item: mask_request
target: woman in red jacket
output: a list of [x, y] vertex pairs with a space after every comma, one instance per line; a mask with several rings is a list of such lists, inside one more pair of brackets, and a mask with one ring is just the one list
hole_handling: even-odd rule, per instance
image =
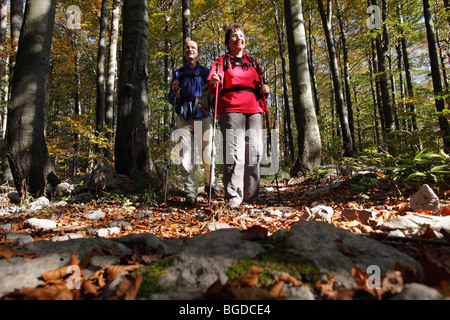
[[[263, 153], [263, 132], [262, 115], [263, 111], [262, 97], [270, 92], [267, 84], [261, 84], [262, 73], [257, 62], [244, 52], [246, 40], [243, 28], [235, 23], [226, 31], [225, 38], [228, 53], [218, 58], [213, 65], [207, 81], [209, 92], [215, 96], [215, 87], [219, 85], [218, 110], [219, 123], [224, 143], [223, 149], [224, 169], [223, 179], [225, 192], [225, 198], [228, 202], [229, 208], [236, 208], [243, 202], [260, 204], [264, 202], [258, 197], [260, 180], [260, 166]], [[215, 72], [218, 65], [220, 72]]]

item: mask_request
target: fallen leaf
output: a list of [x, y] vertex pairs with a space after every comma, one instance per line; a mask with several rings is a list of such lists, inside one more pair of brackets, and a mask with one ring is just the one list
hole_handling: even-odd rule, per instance
[[275, 278], [275, 281], [282, 281], [286, 283], [289, 283], [295, 286], [302, 286], [303, 284], [304, 283], [298, 280], [294, 277], [290, 275], [281, 274], [277, 274], [274, 278]]
[[137, 264], [133, 265], [110, 265], [106, 270], [107, 280], [108, 282], [112, 280], [118, 275], [121, 273], [126, 272], [130, 272], [134, 271], [143, 267], [144, 266], [140, 264]]
[[0, 245], [0, 255], [9, 260], [11, 258], [17, 256], [23, 257], [30, 258], [38, 257], [38, 254], [31, 252], [22, 252], [9, 248], [5, 246]]
[[71, 257], [71, 258], [67, 266], [62, 267], [52, 270], [45, 272], [41, 275], [45, 282], [46, 281], [52, 281], [63, 278], [69, 274], [72, 274], [73, 272], [72, 266], [78, 266], [80, 265], [80, 261], [78, 257], [78, 252], [75, 252]]
[[143, 279], [143, 277], [141, 276], [135, 276], [128, 274], [126, 274], [122, 279], [122, 280], [115, 294], [109, 299], [112, 300], [134, 300], [138, 292]]

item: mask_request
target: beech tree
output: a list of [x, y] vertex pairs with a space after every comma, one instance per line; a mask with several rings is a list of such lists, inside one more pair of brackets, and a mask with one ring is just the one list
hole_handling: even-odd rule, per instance
[[155, 169], [150, 154], [148, 139], [148, 87], [147, 83], [148, 73], [148, 0], [125, 0], [122, 8], [123, 24], [122, 57], [121, 55], [118, 88], [118, 110], [117, 127], [115, 143], [115, 165], [117, 173], [128, 175], [133, 179], [148, 175]]
[[326, 12], [323, 4], [323, 0], [317, 0], [320, 14], [325, 35], [328, 51], [330, 68], [331, 70], [337, 112], [339, 116], [343, 142], [344, 156], [350, 157], [354, 156], [353, 143], [348, 118], [348, 113], [345, 105], [344, 96], [339, 73], [338, 63], [335, 45], [332, 33], [332, 26], [331, 22], [332, 14], [332, 4], [331, 0], [327, 0], [327, 8]]
[[[437, 111], [441, 113], [445, 108], [445, 103], [443, 97], [438, 96], [443, 94], [443, 89], [436, 46], [436, 39], [434, 29], [434, 25], [431, 12], [429, 0], [423, 0], [423, 7], [427, 36], [430, 60], [431, 73], [432, 77], [435, 97], [435, 102]], [[439, 124], [444, 143], [444, 149], [448, 154], [450, 151], [450, 128], [448, 120], [442, 115], [437, 116], [439, 120]]]
[[314, 106], [309, 70], [306, 34], [301, 0], [291, 0], [285, 2], [286, 29], [287, 33], [288, 47], [290, 63], [291, 81], [295, 118], [297, 125], [298, 135], [297, 139], [298, 145], [298, 157], [291, 174], [295, 174], [299, 171], [303, 172], [312, 170], [318, 167], [321, 161], [321, 139]]
[[23, 196], [27, 194], [38, 196], [48, 195], [60, 181], [56, 174], [47, 149], [44, 131], [46, 116], [48, 109], [48, 104], [50, 61], [50, 56], [55, 15], [56, 0], [50, 0], [32, 1], [28, 0], [26, 4], [22, 29], [20, 36], [12, 85], [11, 100], [9, 105], [6, 137], [7, 143], [7, 154], [16, 189]]

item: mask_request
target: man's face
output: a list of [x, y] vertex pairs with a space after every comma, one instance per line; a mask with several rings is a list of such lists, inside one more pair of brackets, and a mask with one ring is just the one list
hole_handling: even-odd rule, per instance
[[193, 41], [188, 41], [185, 46], [184, 51], [184, 55], [186, 59], [192, 61], [192, 60], [196, 60], [198, 57], [198, 49], [197, 44]]

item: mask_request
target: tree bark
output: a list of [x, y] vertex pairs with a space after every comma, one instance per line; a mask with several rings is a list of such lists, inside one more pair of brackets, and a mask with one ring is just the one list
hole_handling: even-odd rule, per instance
[[43, 0], [39, 1], [27, 1], [24, 16], [24, 20], [20, 37], [17, 55], [15, 71], [12, 82], [12, 88], [7, 127], [7, 154], [17, 191], [24, 197], [27, 193], [38, 197], [51, 194], [54, 188], [60, 181], [54, 171], [45, 141], [44, 127], [48, 105], [50, 62], [50, 56], [55, 16], [56, 0]]
[[313, 170], [319, 166], [321, 162], [321, 156], [322, 150], [320, 133], [314, 107], [309, 70], [306, 33], [303, 16], [302, 4], [301, 0], [285, 1], [285, 13], [290, 65], [292, 92], [295, 117], [298, 131], [298, 156], [296, 163], [291, 171], [291, 175], [296, 175], [299, 171], [303, 172]]
[[[429, 52], [431, 72], [435, 97], [435, 102], [437, 111], [440, 112], [444, 111], [445, 107], [445, 103], [443, 98], [438, 96], [443, 94], [443, 89], [440, 72], [438, 55], [436, 47], [436, 39], [434, 29], [434, 23], [432, 17], [429, 0], [423, 0], [423, 7], [427, 36]], [[443, 116], [438, 116], [440, 129], [444, 144], [444, 149], [446, 153], [450, 153], [450, 128], [448, 120]]]
[[[383, 129], [388, 133], [393, 131], [394, 127], [390, 97], [389, 85], [387, 73], [386, 60], [387, 51], [389, 47], [389, 39], [388, 35], [387, 26], [383, 23], [383, 29], [382, 34], [378, 35], [376, 39], [376, 50], [378, 58], [378, 76], [379, 80], [383, 115], [382, 119], [384, 124]], [[387, 17], [387, 5], [386, 0], [382, 0], [382, 22], [386, 21]], [[372, 4], [376, 4], [376, 0], [372, 0]], [[384, 136], [388, 139], [387, 135]]]
[[356, 146], [355, 141], [354, 116], [351, 91], [350, 82], [350, 77], [349, 62], [348, 49], [347, 38], [343, 21], [341, 9], [338, 9], [337, 17], [339, 22], [340, 32], [342, 43], [343, 53], [344, 75], [344, 80], [346, 101], [349, 124], [354, 150]]
[[337, 57], [334, 40], [332, 35], [331, 16], [331, 0], [327, 0], [328, 5], [328, 9], [326, 14], [322, 0], [317, 0], [326, 39], [330, 66], [334, 88], [334, 92], [336, 103], [336, 107], [339, 118], [342, 133], [344, 156], [351, 157], [354, 155], [353, 143], [349, 124], [347, 111], [345, 105], [343, 92], [339, 74]]
[[[190, 16], [190, 5], [191, 1], [189, 0], [182, 0], [182, 18], [183, 38], [183, 45], [186, 40], [188, 40], [192, 39], [191, 27]], [[183, 47], [184, 49], [184, 44]]]
[[[105, 123], [108, 129], [109, 129], [106, 136], [108, 140], [112, 139], [113, 135], [111, 131], [114, 127], [114, 99], [115, 87], [117, 68], [117, 52], [119, 29], [119, 25], [121, 6], [121, 0], [114, 0], [113, 3], [111, 23], [110, 38], [109, 46], [108, 69], [106, 86], [105, 109]], [[109, 156], [108, 152], [105, 156]]]
[[[277, 29], [278, 43], [280, 52], [280, 56], [282, 64], [282, 84], [283, 88], [284, 110], [284, 118], [283, 125], [284, 135], [287, 140], [286, 146], [289, 154], [290, 161], [290, 165], [293, 165], [295, 161], [295, 153], [294, 140], [292, 131], [291, 114], [290, 106], [289, 101], [289, 97], [287, 75], [287, 67], [286, 56], [285, 39], [286, 35], [282, 28], [282, 24], [278, 18], [278, 12], [275, 15], [275, 25]], [[275, 5], [273, 1], [271, 2]]]
[[[96, 95], [96, 128], [97, 134], [104, 132], [105, 123], [105, 119], [106, 75], [105, 65], [106, 57], [106, 44], [107, 30], [109, 10], [108, 6], [109, 4], [109, 0], [102, 0], [101, 12], [100, 21], [100, 27], [98, 47], [97, 64], [97, 77], [96, 86], [97, 90]], [[96, 145], [97, 152], [100, 151], [97, 146]]]
[[148, 87], [147, 83], [148, 73], [148, 0], [126, 0], [122, 8], [123, 22], [123, 36], [118, 87], [118, 112], [115, 151], [115, 164], [117, 173], [127, 175], [136, 180], [143, 176], [147, 176], [155, 169], [150, 154], [148, 142]]

